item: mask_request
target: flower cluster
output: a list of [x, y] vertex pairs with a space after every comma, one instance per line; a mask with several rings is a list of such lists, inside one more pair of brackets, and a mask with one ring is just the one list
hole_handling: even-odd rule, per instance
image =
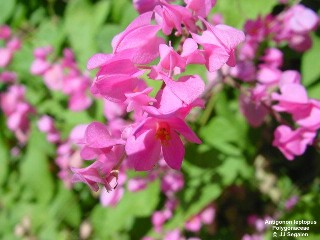
[[9, 86], [6, 92], [0, 94], [0, 106], [2, 110], [7, 117], [7, 125], [10, 130], [14, 132], [16, 136], [20, 143], [25, 144], [28, 138], [29, 122], [28, 116], [36, 111], [34, 109], [26, 100], [25, 97], [25, 87], [19, 84], [16, 84]]
[[71, 49], [64, 49], [63, 54], [63, 58], [58, 61], [51, 62], [47, 59], [52, 52], [54, 50], [50, 47], [41, 47], [34, 50], [34, 55], [35, 59], [32, 64], [30, 70], [33, 75], [38, 75], [43, 77], [45, 85], [51, 90], [56, 91], [61, 91], [69, 97], [68, 106], [70, 110], [75, 111], [79, 111], [87, 109], [91, 104], [92, 100], [86, 93], [91, 81], [89, 77], [85, 74], [83, 74], [77, 66], [73, 53]]
[[4, 41], [4, 47], [0, 49], [0, 83], [3, 83], [5, 86], [3, 92], [0, 92], [0, 106], [1, 110], [7, 118], [7, 124], [8, 128], [13, 132], [18, 140], [20, 144], [25, 144], [28, 138], [29, 122], [29, 115], [35, 112], [35, 110], [28, 102], [25, 97], [26, 93], [26, 89], [23, 85], [18, 82], [16, 73], [9, 70], [9, 65], [14, 56], [14, 53], [20, 49], [21, 45], [21, 40], [17, 37], [12, 35], [10, 27], [4, 25], [0, 27], [0, 39]]
[[[225, 25], [212, 25], [204, 19], [214, 5], [216, 1], [188, 1], [185, 7], [171, 4], [162, 0], [153, 2], [139, 1], [135, 2], [137, 8], [141, 15], [134, 20], [124, 31], [114, 37], [112, 41], [113, 53], [109, 54], [98, 53], [89, 59], [87, 69], [99, 69], [91, 86], [91, 93], [98, 97], [102, 97], [124, 107], [132, 120], [121, 132], [120, 136], [114, 136], [104, 124], [96, 122], [89, 124], [81, 143], [82, 147], [81, 158], [88, 160], [95, 159], [94, 163], [83, 169], [73, 168], [74, 174], [74, 181], [81, 181], [87, 183], [93, 190], [98, 191], [98, 184], [102, 184], [109, 192], [117, 185], [113, 183], [117, 178], [122, 165], [137, 171], [147, 171], [152, 170], [162, 156], [167, 165], [173, 169], [180, 169], [185, 153], [183, 137], [190, 142], [201, 143], [201, 141], [186, 123], [185, 118], [194, 107], [204, 107], [204, 102], [201, 97], [205, 89], [204, 81], [197, 75], [187, 75], [183, 73], [190, 64], [204, 64], [210, 73], [216, 71], [224, 65], [235, 66], [235, 49], [245, 38], [243, 32]], [[159, 36], [159, 31], [167, 36], [174, 33], [181, 41], [176, 51], [171, 42], [166, 43], [165, 38]], [[161, 82], [161, 87], [153, 98], [150, 93], [154, 90], [146, 85], [145, 79]], [[202, 23], [202, 27], [198, 27], [198, 23]]]
[[[281, 70], [284, 68], [284, 56], [280, 49], [283, 44], [288, 44], [289, 47], [296, 51], [305, 51], [311, 47], [310, 32], [317, 28], [319, 21], [318, 16], [311, 10], [303, 6], [298, 4], [287, 9], [275, 16], [269, 15], [253, 20], [248, 20], [245, 25], [246, 39], [239, 51], [239, 61], [236, 67], [231, 69], [224, 67], [222, 75], [229, 76], [239, 79], [240, 83], [235, 82], [234, 85], [240, 89], [240, 109], [250, 124], [254, 127], [260, 127], [265, 121], [267, 115], [270, 115], [281, 124], [275, 129], [273, 145], [279, 149], [288, 160], [293, 160], [295, 156], [303, 155], [308, 145], [312, 145], [316, 136], [320, 126], [319, 117], [319, 101], [308, 97], [306, 89], [302, 84], [299, 72], [295, 70]], [[288, 122], [282, 115], [282, 112], [291, 115], [292, 121]], [[269, 39], [274, 45], [264, 48], [265, 39]]]
[[4, 68], [4, 67], [8, 66], [8, 65], [12, 59], [15, 52], [19, 50], [21, 47], [21, 42], [19, 38], [15, 36], [11, 36], [11, 30], [9, 26], [5, 25], [1, 26], [0, 27], [0, 40], [3, 40], [5, 46], [0, 48], [0, 67]]

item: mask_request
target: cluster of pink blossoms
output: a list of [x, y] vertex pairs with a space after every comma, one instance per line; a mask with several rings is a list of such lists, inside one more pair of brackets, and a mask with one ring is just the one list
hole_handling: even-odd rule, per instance
[[38, 129], [42, 132], [46, 134], [47, 141], [51, 143], [56, 145], [57, 151], [56, 149], [57, 156], [55, 160], [56, 165], [59, 167], [58, 177], [64, 182], [65, 187], [70, 189], [73, 185], [72, 180], [72, 173], [69, 167], [80, 167], [83, 163], [83, 162], [80, 156], [80, 151], [76, 145], [78, 140], [82, 138], [86, 125], [79, 125], [73, 128], [67, 139], [63, 140], [59, 132], [55, 126], [54, 119], [48, 115], [44, 115], [39, 118], [37, 123]]
[[0, 27], [0, 40], [4, 41], [4, 47], [1, 47], [0, 50], [0, 67], [4, 68], [5, 67], [9, 64], [13, 57], [14, 53], [20, 49], [21, 47], [21, 42], [19, 38], [15, 36], [12, 37], [11, 34], [11, 30], [9, 26], [5, 25], [1, 26]]
[[51, 47], [42, 47], [34, 50], [34, 55], [35, 59], [32, 64], [30, 70], [33, 75], [38, 75], [43, 77], [45, 85], [51, 90], [56, 91], [61, 91], [69, 97], [68, 108], [73, 111], [79, 111], [87, 109], [91, 105], [92, 99], [87, 95], [87, 91], [90, 85], [91, 79], [87, 75], [82, 73], [78, 67], [71, 49], [64, 49], [63, 54], [63, 58], [58, 61], [50, 62], [48, 59], [53, 50]]
[[[95, 95], [124, 106], [132, 118], [132, 122], [122, 129], [120, 136], [115, 136], [109, 132], [107, 125], [95, 122], [88, 125], [81, 143], [81, 158], [88, 160], [96, 159], [94, 163], [83, 169], [73, 168], [74, 180], [87, 183], [93, 190], [98, 191], [98, 184], [102, 185], [109, 191], [115, 187], [119, 171], [122, 165], [137, 171], [147, 171], [152, 170], [162, 156], [167, 165], [174, 169], [180, 169], [185, 153], [184, 143], [181, 139], [181, 135], [187, 140], [198, 144], [202, 142], [186, 123], [185, 118], [194, 107], [203, 107], [204, 103], [201, 97], [205, 88], [204, 81], [197, 75], [182, 75], [189, 64], [198, 64], [205, 65], [210, 72], [220, 69], [224, 65], [235, 66], [235, 49], [245, 38], [243, 32], [225, 25], [218, 25], [214, 26], [204, 19], [216, 1], [188, 1], [186, 7], [170, 4], [165, 1], [155, 1], [149, 9], [138, 17], [122, 32], [114, 37], [112, 43], [113, 53], [109, 54], [100, 53], [95, 55], [88, 61], [87, 69], [99, 69], [90, 91]], [[164, 38], [157, 36], [161, 30], [164, 35], [174, 34], [182, 40], [176, 51], [170, 43], [166, 44]], [[155, 81], [160, 81], [162, 85], [154, 98], [149, 95], [153, 89], [147, 86], [143, 79], [147, 77]], [[138, 5], [142, 6], [145, 1], [140, 1]], [[196, 24], [202, 22], [202, 28]], [[158, 57], [159, 61], [154, 63]]]
[[0, 93], [0, 107], [3, 112], [7, 117], [7, 125], [9, 129], [13, 132], [18, 140], [21, 144], [25, 144], [28, 138], [29, 122], [29, 115], [35, 112], [34, 108], [26, 101], [25, 96], [25, 87], [19, 84], [14, 84], [9, 86], [7, 91], [3, 93]]
[[[275, 129], [273, 145], [279, 149], [288, 160], [293, 160], [295, 156], [303, 155], [308, 145], [313, 144], [317, 135], [317, 132], [320, 127], [320, 111], [319, 109], [320, 101], [308, 97], [306, 89], [302, 84], [299, 72], [294, 70], [282, 70], [284, 56], [280, 49], [281, 44], [288, 44], [288, 46], [297, 51], [306, 51], [311, 47], [312, 43], [310, 36], [310, 32], [315, 30], [319, 23], [319, 18], [313, 11], [301, 5], [295, 5], [285, 10], [276, 16], [268, 15], [264, 18], [260, 17], [255, 20], [248, 20], [245, 25], [246, 39], [239, 51], [239, 60], [237, 66], [231, 69], [225, 66], [221, 72], [224, 77], [230, 76], [238, 79], [242, 82], [236, 86], [241, 90], [240, 101], [240, 109], [250, 124], [254, 127], [261, 126], [264, 122], [269, 114], [282, 125]], [[263, 48], [263, 44], [266, 39], [271, 40], [276, 47], [266, 47], [261, 57], [258, 53]], [[292, 122], [287, 122], [281, 113], [288, 113], [292, 118]]]
[[4, 40], [4, 47], [0, 49], [0, 83], [5, 84], [6, 90], [0, 93], [0, 106], [1, 110], [7, 118], [7, 124], [8, 128], [14, 133], [20, 144], [25, 144], [28, 138], [29, 122], [29, 115], [35, 112], [34, 108], [27, 102], [25, 98], [26, 90], [24, 86], [18, 83], [16, 73], [9, 70], [10, 63], [14, 56], [14, 53], [20, 49], [21, 45], [20, 39], [15, 36], [12, 36], [12, 33], [10, 27], [4, 25], [0, 27], [0, 40]]

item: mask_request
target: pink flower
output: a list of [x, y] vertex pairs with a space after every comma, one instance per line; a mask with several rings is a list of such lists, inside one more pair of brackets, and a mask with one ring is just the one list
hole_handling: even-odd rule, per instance
[[167, 196], [171, 196], [176, 192], [177, 192], [183, 188], [184, 184], [184, 179], [182, 174], [178, 172], [169, 172], [163, 176], [161, 183], [161, 189]]
[[181, 238], [181, 233], [179, 229], [177, 229], [167, 232], [164, 238], [164, 240], [183, 240], [182, 236]]
[[11, 114], [15, 111], [18, 104], [18, 103], [23, 101], [24, 99], [25, 91], [25, 87], [21, 85], [13, 85], [11, 86], [10, 86], [6, 93], [0, 95], [0, 105], [2, 110], [6, 115], [10, 115]]
[[301, 34], [303, 35], [294, 35], [288, 39], [290, 47], [298, 52], [304, 52], [308, 50], [312, 47], [312, 40], [310, 36], [306, 34]]
[[186, 5], [187, 4], [186, 8], [191, 9], [195, 14], [196, 15], [204, 18], [207, 17], [212, 8], [216, 3], [216, 0], [185, 0]]
[[47, 140], [52, 143], [58, 142], [60, 139], [60, 135], [56, 129], [54, 125], [54, 122], [52, 118], [46, 115], [43, 115], [38, 121], [38, 126], [39, 130], [47, 134]]
[[233, 28], [226, 25], [219, 25], [213, 26], [209, 23], [203, 19], [202, 20], [207, 27], [207, 30], [203, 32], [202, 36], [192, 34], [193, 39], [199, 44], [203, 46], [206, 60], [206, 64], [207, 68], [210, 72], [215, 71], [220, 68], [225, 64], [233, 67], [236, 65], [235, 52], [235, 48], [246, 39], [243, 32]]
[[296, 195], [295, 195], [291, 197], [285, 202], [285, 208], [286, 210], [290, 210], [294, 208], [294, 206], [298, 203], [299, 199], [300, 198]]
[[185, 76], [175, 81], [165, 76], [163, 76], [166, 85], [163, 89], [158, 91], [156, 98], [157, 102], [154, 103], [153, 106], [147, 106], [143, 109], [152, 116], [162, 118], [173, 116], [176, 116], [184, 119], [188, 114], [193, 107], [204, 107], [204, 102], [198, 97], [203, 93], [204, 89], [204, 82], [199, 76], [195, 75], [193, 76]]
[[51, 65], [46, 59], [49, 54], [53, 51], [52, 47], [48, 46], [46, 47], [36, 48], [33, 53], [36, 59], [33, 62], [30, 69], [30, 72], [35, 75], [42, 75], [49, 69]]
[[154, 8], [159, 2], [159, 0], [133, 0], [133, 5], [134, 7], [139, 13], [140, 14], [150, 11], [152, 11]]
[[220, 13], [216, 13], [211, 16], [211, 20], [210, 22], [214, 25], [223, 24], [224, 22], [224, 18], [222, 14]]
[[186, 61], [176, 52], [174, 50], [171, 46], [167, 46], [166, 44], [160, 44], [159, 48], [160, 56], [160, 60], [158, 66], [160, 69], [162, 68], [168, 71], [169, 71], [169, 73], [173, 72], [175, 70], [180, 73], [184, 71], [186, 65]]
[[299, 126], [303, 127], [312, 131], [317, 131], [320, 127], [320, 102], [316, 100], [310, 100], [310, 111], [306, 111], [299, 113], [295, 113], [293, 117]]
[[118, 145], [124, 144], [124, 141], [120, 139], [116, 139], [111, 136], [106, 126], [98, 122], [94, 122], [90, 124], [87, 126], [82, 143], [84, 145], [81, 151], [81, 157], [84, 159], [92, 159], [97, 157], [101, 154], [108, 154], [111, 150], [113, 146]]
[[162, 210], [164, 211], [157, 211], [153, 213], [152, 218], [152, 223], [154, 227], [157, 232], [161, 232], [163, 224], [169, 219], [172, 215], [171, 211], [167, 210]]
[[80, 92], [82, 90], [80, 90], [79, 89], [79, 93], [74, 94], [70, 95], [69, 101], [68, 104], [68, 108], [73, 111], [79, 111], [87, 109], [91, 104], [92, 103], [92, 99], [85, 94], [84, 92]]
[[288, 71], [283, 71], [280, 79], [279, 83], [280, 89], [283, 85], [288, 84], [300, 84], [301, 80], [301, 77], [299, 72], [294, 70], [286, 70]]
[[170, 35], [173, 29], [176, 29], [177, 33], [180, 34], [182, 33], [182, 24], [188, 29], [192, 31], [196, 30], [193, 18], [191, 12], [189, 12], [187, 8], [177, 5], [172, 5], [167, 3], [166, 1], [160, 0], [161, 4], [157, 5], [154, 9], [155, 17], [155, 19], [158, 24], [162, 29], [162, 30], [165, 35]]
[[9, 129], [13, 131], [20, 142], [23, 143], [27, 140], [27, 132], [29, 128], [29, 120], [28, 118], [30, 114], [34, 113], [34, 109], [25, 99], [25, 88], [21, 85], [13, 85], [9, 87], [8, 91], [0, 95], [0, 106], [2, 110], [7, 117], [7, 125]]
[[21, 47], [21, 40], [16, 37], [13, 38], [9, 41], [7, 43], [7, 48], [11, 50], [13, 52], [14, 52], [20, 49]]
[[157, 101], [157, 100], [147, 95], [152, 91], [152, 88], [147, 88], [139, 92], [129, 93], [125, 94], [127, 98], [126, 103], [128, 103], [127, 108], [127, 112], [135, 111], [134, 112], [134, 117], [136, 120], [143, 117], [144, 106], [148, 106], [152, 104]]
[[52, 118], [46, 115], [42, 116], [38, 121], [38, 127], [40, 131], [47, 133], [53, 130], [54, 129], [54, 125], [53, 120]]
[[183, 45], [183, 49], [181, 55], [185, 60], [186, 62], [186, 64], [205, 64], [205, 59], [201, 51], [199, 49], [198, 51], [198, 46], [196, 42], [191, 38], [187, 38], [184, 42]]
[[7, 48], [0, 48], [0, 67], [6, 67], [9, 63], [11, 60], [13, 56], [13, 53], [11, 49]]
[[200, 217], [197, 215], [193, 217], [188, 221], [186, 222], [185, 227], [188, 231], [195, 232], [199, 232], [201, 228], [201, 226], [202, 226]]
[[33, 112], [33, 110], [31, 106], [27, 103], [25, 102], [21, 102], [23, 103], [19, 103], [16, 107], [15, 112], [8, 116], [7, 121], [8, 128], [14, 131], [22, 130], [23, 132], [27, 131], [29, 127], [28, 114], [32, 112]]
[[125, 102], [126, 98], [125, 94], [134, 92], [134, 91], [137, 86], [139, 81], [138, 77], [145, 73], [136, 68], [130, 60], [126, 59], [124, 60], [114, 61], [102, 66], [95, 79], [91, 87], [91, 92], [94, 94], [98, 94], [113, 102]]
[[1, 27], [0, 25], [0, 39], [4, 39], [4, 40], [10, 37], [11, 33], [11, 31], [10, 27], [6, 25], [2, 25]]
[[63, 80], [64, 76], [63, 71], [64, 73], [62, 66], [58, 64], [53, 64], [49, 69], [45, 71], [43, 76], [44, 80], [45, 83], [48, 88], [52, 90], [62, 90], [63, 84]]
[[255, 127], [259, 127], [263, 122], [265, 118], [269, 111], [268, 110], [263, 104], [261, 101], [262, 101], [265, 96], [265, 87], [263, 86], [259, 86], [249, 92], [249, 95], [243, 94], [240, 95], [240, 99], [239, 101], [240, 105], [240, 109], [242, 113], [246, 118], [251, 126]]
[[122, 103], [117, 103], [112, 101], [106, 100], [108, 99], [103, 99], [104, 103], [104, 116], [105, 116], [107, 120], [111, 121], [115, 119], [120, 118], [126, 114], [126, 104]]
[[272, 85], [277, 84], [280, 80], [282, 72], [279, 69], [272, 67], [264, 65], [261, 65], [259, 70], [257, 73], [257, 79], [261, 84], [268, 85]]
[[153, 117], [149, 117], [144, 120], [133, 130], [126, 143], [126, 151], [128, 156], [128, 160], [135, 170], [140, 171], [150, 171], [159, 159], [161, 151], [165, 160], [170, 167], [174, 169], [180, 169], [185, 152], [183, 144], [177, 133], [182, 134], [187, 139], [192, 142], [201, 143], [201, 141], [186, 124], [184, 121], [178, 118], [158, 119]]
[[270, 32], [270, 30], [268, 26], [269, 22], [274, 18], [270, 15], [266, 16], [268, 17], [262, 18], [260, 15], [257, 19], [253, 20], [247, 20], [244, 26], [244, 29], [247, 35], [249, 35], [251, 40], [252, 39], [255, 42], [260, 42], [264, 40], [268, 35]]
[[303, 115], [304, 117], [308, 115], [312, 106], [308, 98], [306, 90], [302, 85], [293, 83], [291, 84], [286, 84], [280, 87], [281, 95], [277, 93], [273, 93], [272, 95], [272, 99], [278, 101], [278, 104], [274, 105], [273, 107], [276, 111], [283, 112], [287, 112], [293, 115], [294, 118], [301, 118]]
[[276, 129], [274, 133], [274, 137], [273, 146], [277, 147], [284, 155], [288, 160], [293, 160], [295, 156], [297, 156], [302, 155], [305, 151], [307, 147], [307, 145], [311, 145], [316, 135], [316, 133], [302, 128], [292, 131], [290, 127], [283, 125], [281, 125]]
[[211, 206], [210, 206], [206, 208], [200, 213], [200, 217], [203, 224], [208, 224], [206, 225], [212, 224], [215, 218], [216, 212], [216, 210]]
[[17, 74], [14, 72], [6, 71], [4, 71], [0, 73], [0, 82], [9, 83], [13, 83], [15, 82], [17, 78]]
[[119, 203], [123, 196], [125, 191], [123, 187], [124, 184], [126, 180], [126, 175], [123, 173], [121, 171], [117, 177], [112, 179], [113, 182], [109, 184], [112, 186], [116, 186], [113, 191], [109, 191], [109, 189], [104, 188], [101, 190], [100, 197], [100, 201], [102, 205], [103, 206], [107, 207], [108, 206], [114, 207]]
[[252, 82], [256, 80], [256, 69], [252, 61], [239, 61], [235, 67], [230, 69], [230, 75], [240, 79], [245, 82]]
[[141, 178], [137, 177], [135, 178], [131, 178], [128, 182], [128, 190], [132, 192], [135, 192], [140, 191], [146, 188], [147, 184], [147, 179], [145, 178]]
[[147, 64], [149, 63], [159, 56], [158, 48], [160, 44], [165, 42], [162, 38], [155, 36], [161, 27], [157, 25], [151, 25], [152, 12], [148, 12], [139, 16], [122, 32], [114, 37], [112, 41], [113, 53], [115, 55], [121, 55], [126, 57], [124, 58], [131, 59], [133, 63], [143, 64]]
[[283, 54], [279, 49], [275, 48], [267, 48], [265, 51], [265, 55], [261, 58], [264, 62], [265, 65], [275, 68], [281, 67], [283, 63]]
[[178, 81], [175, 81], [170, 78], [163, 76], [164, 78], [163, 79], [166, 84], [175, 95], [182, 101], [187, 104], [190, 104], [197, 100], [203, 92], [205, 87], [204, 83], [200, 76], [196, 75], [189, 75], [178, 78]]
[[[6, 46], [2, 48], [0, 48], [0, 67], [6, 67], [10, 62], [11, 61], [14, 54], [17, 51], [21, 48], [21, 41], [17, 38], [16, 37], [11, 39], [7, 42], [6, 41]], [[5, 34], [6, 36], [6, 33]]]
[[81, 182], [85, 183], [94, 191], [98, 191], [99, 187], [98, 183], [104, 185], [107, 190], [109, 191], [117, 186], [114, 182], [111, 186], [111, 182], [117, 177], [112, 173], [107, 171], [104, 171], [103, 164], [102, 162], [97, 161], [85, 168], [71, 168], [74, 174], [72, 178], [73, 183], [74, 182]]
[[298, 4], [294, 6], [290, 8], [290, 9], [287, 13], [287, 25], [290, 29], [292, 31], [298, 33], [303, 33], [308, 32], [315, 28], [318, 24], [319, 23], [319, 19], [316, 13], [310, 9], [305, 7], [300, 4]]
[[108, 206], [115, 207], [122, 198], [124, 194], [124, 188], [120, 187], [118, 187], [112, 191], [108, 192], [105, 188], [102, 189], [100, 195], [100, 199], [101, 205], [106, 207]]

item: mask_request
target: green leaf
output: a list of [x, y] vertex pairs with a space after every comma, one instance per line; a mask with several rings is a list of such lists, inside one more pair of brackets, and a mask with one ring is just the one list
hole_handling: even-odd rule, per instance
[[123, 7], [124, 11], [122, 11], [121, 25], [122, 26], [125, 28], [137, 17], [139, 16], [138, 12], [134, 9], [133, 4], [129, 2], [127, 2], [124, 8]]
[[314, 98], [320, 100], [320, 81], [318, 84], [308, 89], [308, 95], [310, 98]]
[[259, 14], [264, 15], [270, 13], [273, 7], [277, 4], [277, 0], [270, 0], [266, 1], [260, 0], [224, 0], [220, 1], [217, 1], [217, 5], [213, 8], [215, 13], [222, 13], [226, 24], [230, 25], [234, 27], [241, 28], [247, 19], [255, 19]]
[[6, 180], [9, 169], [9, 152], [6, 145], [4, 139], [5, 141], [4, 137], [0, 131], [0, 134], [0, 171], [0, 187]]
[[237, 177], [241, 176], [247, 179], [250, 179], [250, 177], [253, 177], [253, 168], [248, 165], [243, 157], [229, 157], [224, 160], [222, 164], [217, 170], [217, 172], [221, 175], [222, 183], [227, 186], [233, 183], [234, 183], [237, 178]]
[[212, 118], [208, 125], [202, 128], [201, 127], [200, 134], [201, 138], [207, 143], [208, 143], [213, 146], [222, 151], [230, 151], [230, 154], [234, 154], [238, 155], [240, 153], [238, 152], [236, 147], [229, 143], [237, 144], [240, 145], [242, 140], [241, 134], [235, 124], [231, 123], [229, 120], [222, 117], [214, 117], [216, 118]]
[[24, 44], [23, 44], [21, 49], [20, 50], [16, 52], [10, 65], [15, 71], [18, 74], [19, 78], [18, 77], [19, 80], [28, 78], [27, 79], [32, 81], [34, 79], [31, 77], [30, 70], [31, 64], [34, 58], [32, 52], [34, 51], [33, 50], [32, 46], [28, 43]]
[[112, 1], [111, 12], [111, 16], [112, 22], [119, 23], [123, 15], [124, 11], [130, 4], [127, 0], [119, 0], [115, 1]]
[[120, 26], [116, 24], [108, 24], [104, 26], [103, 26], [99, 32], [97, 36], [97, 42], [99, 49], [99, 51], [107, 53], [111, 53], [112, 51], [112, 49], [111, 42], [114, 36], [120, 32]]
[[[53, 47], [56, 53], [59, 52], [60, 48], [61, 47], [66, 36], [65, 32], [62, 26], [62, 22], [57, 20], [47, 19], [42, 19], [41, 25], [39, 27], [34, 37], [33, 42], [33, 47], [35, 48], [41, 46], [49, 46], [49, 45]], [[31, 64], [31, 62], [28, 63]]]
[[80, 68], [84, 68], [88, 59], [94, 54], [98, 51], [98, 47], [96, 39], [97, 36], [101, 27], [108, 15], [110, 6], [110, 1], [101, 1], [93, 5], [86, 0], [73, 0], [68, 3], [66, 11], [65, 20], [65, 28], [72, 47], [75, 52], [76, 56], [79, 56]]
[[[91, 216], [91, 220], [93, 224], [94, 230], [101, 239], [110, 239], [110, 237], [122, 230], [128, 230], [131, 228], [135, 217], [145, 217], [150, 216], [156, 207], [158, 203], [159, 199], [160, 187], [159, 181], [155, 181], [152, 183], [150, 183], [146, 189], [138, 192], [132, 192], [126, 191], [122, 199], [115, 208], [108, 207], [104, 208], [100, 205], [95, 207]], [[108, 226], [108, 231], [105, 230], [105, 226]]]
[[0, 24], [2, 24], [6, 22], [7, 20], [12, 14], [14, 10], [15, 6], [15, 0], [11, 0], [5, 1], [1, 0], [3, 1], [0, 1], [0, 7], [1, 11], [0, 18]]
[[165, 229], [183, 228], [186, 221], [190, 219], [194, 215], [198, 213], [220, 196], [222, 189], [218, 184], [203, 183], [202, 187], [191, 187], [189, 186], [184, 188], [184, 192], [181, 201], [181, 205], [179, 205], [174, 214], [172, 219], [169, 220], [165, 225]]
[[320, 43], [320, 38], [313, 34], [312, 38], [313, 44], [312, 48], [305, 53], [304, 54], [302, 58], [302, 67], [301, 65], [302, 78], [303, 84], [308, 87], [320, 80], [320, 65], [319, 61]]
[[69, 225], [73, 227], [77, 227], [80, 223], [81, 219], [81, 210], [77, 200], [74, 195], [73, 192], [68, 189], [60, 182], [58, 192], [55, 197], [54, 201], [50, 204], [49, 212], [48, 213], [53, 218], [51, 219], [56, 219], [60, 221], [64, 221], [68, 223]]
[[26, 154], [22, 161], [20, 165], [21, 177], [21, 182], [25, 188], [30, 188], [33, 192], [33, 196], [40, 202], [46, 203], [53, 197], [54, 183], [52, 177], [48, 160], [48, 150], [52, 147], [46, 140], [44, 134], [40, 133], [35, 126], [33, 126], [31, 132], [28, 145]]
[[[23, 3], [19, 2], [17, 2], [14, 7], [14, 11], [11, 16], [10, 22], [10, 26], [13, 27], [18, 28], [23, 24], [25, 23], [26, 19], [27, 12], [27, 8]], [[13, 1], [1, 1], [4, 2], [15, 2]]]

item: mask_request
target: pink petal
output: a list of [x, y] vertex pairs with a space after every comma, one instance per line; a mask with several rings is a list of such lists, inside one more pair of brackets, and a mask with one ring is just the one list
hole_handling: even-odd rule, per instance
[[87, 67], [88, 71], [89, 70], [99, 67], [103, 65], [110, 60], [113, 56], [113, 54], [105, 54], [99, 53], [94, 55], [88, 60]]
[[298, 4], [291, 9], [293, 13], [293, 15], [289, 20], [288, 24], [292, 30], [298, 33], [302, 33], [307, 32], [315, 28], [319, 21], [319, 19], [316, 13], [310, 9], [305, 7], [302, 5]]
[[106, 207], [107, 206], [115, 207], [122, 198], [124, 194], [124, 190], [123, 187], [118, 187], [112, 191], [108, 192], [107, 191], [104, 187], [101, 192], [100, 199], [101, 205]]
[[127, 139], [126, 150], [128, 157], [128, 161], [132, 167], [133, 166], [136, 171], [147, 171], [151, 170], [159, 159], [160, 155], [161, 147], [160, 141], [155, 138], [155, 130], [149, 130], [144, 132], [136, 138], [132, 136]]
[[171, 131], [170, 134], [170, 139], [166, 144], [162, 144], [162, 151], [164, 159], [171, 168], [178, 170], [180, 170], [181, 166], [185, 153], [184, 145], [183, 144], [179, 136], [173, 131]]
[[224, 48], [216, 47], [218, 46], [212, 46], [206, 45], [204, 46], [205, 50], [205, 57], [207, 62], [206, 65], [207, 69], [211, 72], [213, 72], [219, 69], [227, 62], [230, 57], [229, 55]]
[[186, 103], [190, 104], [198, 98], [199, 98], [202, 93], [203, 93], [205, 86], [205, 85], [202, 79], [198, 75], [195, 75], [191, 76], [185, 76], [181, 77], [178, 81], [174, 81], [167, 77], [163, 77], [166, 84], [176, 96]]
[[196, 143], [201, 144], [202, 142], [196, 135], [188, 125], [182, 120], [178, 118], [169, 118], [171, 119], [166, 119], [166, 120], [169, 124], [171, 128], [175, 130], [184, 136], [188, 141]]
[[0, 48], [0, 67], [6, 67], [9, 63], [13, 55], [12, 50], [11, 50], [8, 48]]
[[81, 124], [76, 126], [72, 129], [70, 135], [69, 133], [69, 138], [70, 140], [75, 142], [76, 143], [82, 141], [83, 137], [84, 139], [86, 129], [87, 129], [88, 124]]
[[[88, 147], [84, 146], [81, 150], [80, 155], [82, 159], [89, 160], [96, 158], [101, 152], [100, 150], [99, 152], [99, 149]], [[111, 148], [110, 149], [111, 151]]]
[[40, 75], [44, 73], [48, 68], [49, 70], [50, 65], [46, 60], [40, 59], [34, 59], [36, 60], [32, 63], [31, 67], [30, 72], [35, 75]]
[[245, 40], [245, 36], [243, 32], [239, 30], [226, 25], [219, 25], [213, 26], [207, 22], [205, 20], [204, 22], [206, 25], [212, 32], [222, 45], [226, 47], [226, 48], [230, 50], [235, 48], [238, 45]]
[[107, 99], [111, 101], [118, 102], [124, 102], [126, 99], [125, 93], [129, 93], [133, 91], [137, 84], [138, 80], [138, 78], [134, 78], [130, 76], [126, 75], [119, 75], [117, 76], [113, 75], [112, 77], [106, 78], [101, 79], [95, 82], [94, 83], [92, 87], [94, 87], [98, 89], [99, 93]]
[[115, 139], [110, 136], [110, 134], [105, 125], [98, 122], [94, 122], [90, 124], [89, 124], [86, 130], [85, 135], [86, 144], [88, 147], [97, 148], [104, 148], [111, 147], [117, 144], [123, 144], [124, 142], [123, 140], [119, 139]]

